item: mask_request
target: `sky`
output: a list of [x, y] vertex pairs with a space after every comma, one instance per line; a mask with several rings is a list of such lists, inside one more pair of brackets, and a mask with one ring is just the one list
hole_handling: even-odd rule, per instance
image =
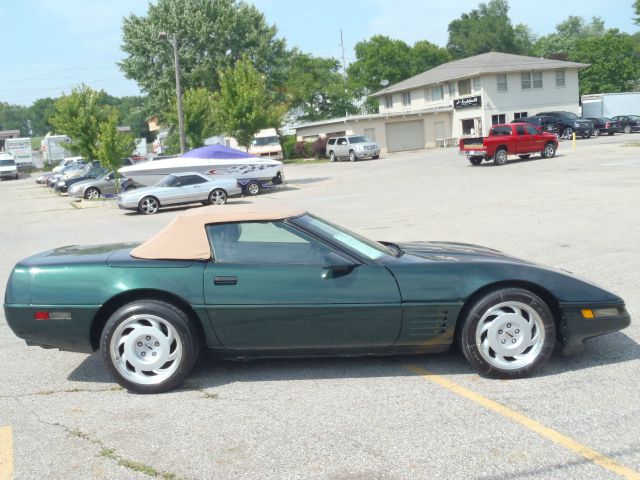
[[[103, 89], [114, 96], [135, 95], [140, 93], [136, 83], [125, 78], [115, 63], [125, 57], [120, 48], [122, 19], [129, 14], [146, 15], [148, 0], [0, 0], [0, 28], [3, 47], [0, 72], [0, 102], [29, 105], [38, 98], [58, 96], [83, 82], [94, 88]], [[356, 43], [379, 33], [413, 44], [417, 40], [426, 40], [444, 47], [447, 41], [447, 27], [450, 21], [478, 6], [479, 0], [324, 0], [316, 2], [293, 0], [251, 0], [256, 7], [264, 13], [269, 23], [277, 25], [280, 36], [286, 38], [288, 46], [296, 46], [303, 51], [314, 55], [341, 58], [340, 33], [342, 29], [346, 63], [355, 60], [353, 49]], [[510, 0], [510, 16], [513, 24], [528, 24], [535, 34], [544, 35], [553, 32], [556, 25], [571, 15], [580, 15], [589, 21], [593, 15], [601, 17], [607, 27], [634, 34], [640, 28], [633, 23], [632, 0]]]

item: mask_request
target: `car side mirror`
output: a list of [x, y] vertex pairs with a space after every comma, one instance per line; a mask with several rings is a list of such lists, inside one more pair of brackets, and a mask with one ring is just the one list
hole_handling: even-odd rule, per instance
[[325, 270], [322, 275], [322, 279], [331, 278], [337, 278], [349, 274], [353, 269], [359, 265], [347, 259], [342, 256], [332, 252], [330, 252], [325, 258], [325, 263], [323, 266], [323, 270]]

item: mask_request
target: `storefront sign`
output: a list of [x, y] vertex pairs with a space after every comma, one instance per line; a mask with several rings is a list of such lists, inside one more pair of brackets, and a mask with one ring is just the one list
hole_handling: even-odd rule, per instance
[[472, 97], [467, 97], [454, 100], [453, 105], [455, 109], [474, 107], [478, 107], [481, 106], [481, 96], [474, 96]]

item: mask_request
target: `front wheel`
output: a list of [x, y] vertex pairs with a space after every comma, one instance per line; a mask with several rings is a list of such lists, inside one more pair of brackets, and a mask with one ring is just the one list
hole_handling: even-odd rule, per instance
[[245, 187], [245, 191], [247, 195], [253, 196], [257, 195], [260, 193], [261, 189], [260, 183], [256, 181], [250, 181]]
[[471, 305], [464, 316], [461, 327], [458, 332], [458, 341], [465, 358], [480, 375], [501, 378], [521, 378], [529, 376], [545, 362], [551, 354], [555, 343], [555, 326], [553, 316], [549, 307], [542, 299], [530, 291], [517, 288], [504, 288], [487, 293]]
[[357, 157], [354, 151], [352, 149], [349, 153], [349, 161], [351, 162], [355, 162], [357, 159]]
[[593, 135], [597, 137], [601, 135], [601, 133], [600, 129], [596, 128], [595, 130], [594, 128]]
[[332, 151], [331, 150], [329, 157], [331, 162], [336, 162], [337, 160], [337, 158], [334, 152]]
[[145, 197], [139, 202], [138, 211], [142, 214], [147, 215], [151, 215], [157, 213], [160, 207], [159, 201], [154, 197]]
[[188, 376], [196, 362], [199, 352], [199, 344], [194, 326], [186, 314], [174, 305], [159, 300], [142, 300], [127, 304], [115, 311], [108, 320], [101, 335], [100, 347], [104, 361], [121, 386], [138, 393], [158, 393], [170, 390], [179, 385]]
[[221, 189], [215, 189], [211, 191], [208, 198], [209, 204], [214, 205], [224, 205], [227, 201], [227, 195], [225, 191]]
[[494, 158], [494, 163], [497, 165], [501, 166], [506, 164], [508, 157], [507, 151], [503, 149], [500, 149], [495, 153]]
[[562, 132], [562, 138], [566, 139], [568, 140], [572, 138], [574, 132], [572, 128], [570, 127], [566, 127]]
[[85, 191], [84, 196], [85, 199], [95, 199], [99, 198], [101, 193], [99, 189], [96, 187], [90, 187]]
[[555, 145], [551, 142], [548, 142], [545, 146], [541, 154], [543, 158], [551, 158], [555, 155], [556, 149]]
[[632, 130], [630, 125], [626, 125], [624, 128], [624, 133], [627, 134], [631, 133]]
[[374, 160], [379, 159], [379, 155], [373, 155], [372, 158]]

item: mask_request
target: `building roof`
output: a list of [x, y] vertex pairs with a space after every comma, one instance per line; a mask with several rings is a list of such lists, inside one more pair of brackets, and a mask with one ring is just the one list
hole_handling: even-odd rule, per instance
[[145, 259], [206, 260], [211, 258], [211, 250], [205, 227], [209, 224], [236, 222], [261, 221], [276, 221], [303, 215], [306, 211], [294, 208], [277, 210], [262, 207], [238, 205], [226, 205], [222, 208], [215, 206], [202, 207], [190, 210], [178, 216], [161, 231], [151, 238], [131, 251], [131, 256]]
[[407, 90], [423, 86], [445, 82], [456, 79], [470, 77], [482, 74], [501, 73], [536, 70], [547, 70], [571, 68], [584, 68], [590, 66], [586, 64], [518, 55], [497, 52], [490, 52], [440, 65], [434, 68], [383, 89], [370, 96], [376, 97], [395, 92]]

